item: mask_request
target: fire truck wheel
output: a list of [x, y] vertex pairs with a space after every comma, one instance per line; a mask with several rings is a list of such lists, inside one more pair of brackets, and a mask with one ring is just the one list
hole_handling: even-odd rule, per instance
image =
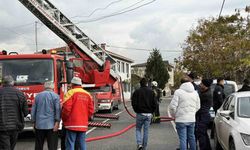
[[112, 113], [114, 108], [113, 104], [112, 102], [111, 107], [109, 110], [109, 113]]
[[119, 110], [119, 105], [118, 103], [115, 107], [116, 110]]

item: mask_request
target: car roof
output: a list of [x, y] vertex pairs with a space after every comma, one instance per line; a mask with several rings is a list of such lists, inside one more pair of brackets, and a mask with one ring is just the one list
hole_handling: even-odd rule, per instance
[[250, 91], [243, 91], [241, 92], [236, 92], [231, 95], [233, 95], [237, 97], [250, 97]]
[[[231, 80], [224, 80], [225, 82], [225, 84], [233, 84], [237, 86], [236, 82]], [[201, 82], [201, 80], [200, 80], [193, 81], [197, 84], [200, 84]], [[217, 79], [213, 79], [213, 84], [217, 84]]]

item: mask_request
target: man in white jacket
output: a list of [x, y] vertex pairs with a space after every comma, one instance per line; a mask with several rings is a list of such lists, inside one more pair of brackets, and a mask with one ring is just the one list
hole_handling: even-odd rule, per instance
[[196, 143], [194, 131], [195, 129], [195, 116], [196, 112], [200, 109], [200, 99], [198, 94], [195, 90], [193, 84], [190, 82], [185, 82], [188, 81], [184, 79], [179, 89], [176, 90], [174, 94], [173, 98], [169, 106], [169, 109], [171, 116], [175, 118], [176, 127], [179, 138], [180, 146], [180, 150], [186, 150], [187, 148], [187, 140], [190, 146], [190, 150], [195, 150], [196, 148]]

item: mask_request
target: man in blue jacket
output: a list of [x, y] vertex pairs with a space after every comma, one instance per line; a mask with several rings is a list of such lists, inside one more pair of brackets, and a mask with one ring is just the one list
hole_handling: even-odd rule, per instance
[[37, 95], [35, 98], [35, 102], [33, 103], [31, 115], [35, 130], [36, 136], [35, 146], [35, 150], [43, 150], [43, 147], [45, 138], [47, 138], [48, 148], [50, 150], [57, 150], [58, 140], [58, 131], [59, 125], [61, 118], [61, 114], [60, 99], [58, 95], [57, 94], [53, 92], [54, 87], [54, 83], [52, 82], [45, 82], [44, 86], [45, 90]]

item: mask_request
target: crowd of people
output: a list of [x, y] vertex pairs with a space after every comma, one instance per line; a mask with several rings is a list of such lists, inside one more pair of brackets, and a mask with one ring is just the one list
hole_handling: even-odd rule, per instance
[[[63, 123], [63, 135], [61, 147], [62, 150], [86, 150], [86, 144], [85, 142], [86, 132], [88, 128], [88, 120], [93, 114], [94, 110], [92, 96], [82, 88], [82, 82], [80, 78], [74, 77], [71, 81], [71, 89], [66, 94], [62, 103], [60, 103], [59, 95], [54, 92], [54, 82], [44, 82], [44, 90], [36, 95], [31, 111], [31, 119], [34, 127], [35, 137], [35, 150], [43, 150], [44, 141], [47, 139], [48, 150], [57, 150], [58, 144], [58, 130], [61, 119]], [[26, 98], [23, 93], [14, 87], [14, 79], [10, 76], [5, 76], [2, 82], [2, 86], [0, 89], [0, 150], [14, 150], [19, 132], [23, 130], [24, 126], [24, 119], [29, 113]]]
[[[198, 85], [194, 83], [194, 74], [190, 73], [182, 78], [180, 88], [176, 90], [170, 103], [169, 108], [171, 116], [175, 118], [176, 129], [178, 134], [180, 144], [180, 150], [185, 150], [189, 147], [190, 150], [197, 150], [195, 149], [204, 150], [212, 150], [209, 137], [208, 132], [207, 133], [210, 124], [211, 118], [209, 111], [212, 106], [216, 115], [217, 111], [221, 106], [225, 98], [224, 87], [225, 82], [224, 78], [218, 78], [215, 86], [212, 92], [211, 85], [214, 81], [211, 79], [202, 79], [200, 84]], [[238, 92], [245, 91], [250, 91], [250, 81], [246, 78], [242, 87]], [[214, 127], [211, 127], [211, 137], [213, 137], [213, 133]]]
[[[60, 96], [53, 91], [54, 87], [54, 82], [44, 82], [44, 90], [36, 95], [31, 111], [31, 119], [34, 125], [35, 139], [35, 150], [43, 150], [44, 142], [47, 138], [48, 150], [57, 150], [58, 144], [58, 133], [59, 125], [62, 119], [63, 125], [62, 130], [61, 150], [87, 150], [85, 141], [89, 118], [93, 115], [94, 110], [92, 96], [82, 88], [82, 83], [81, 79], [77, 77], [73, 77], [71, 81], [71, 88], [66, 94], [62, 103], [60, 103]], [[172, 99], [169, 105], [169, 110], [170, 114], [175, 120], [176, 128], [179, 139], [180, 150], [186, 150], [188, 146], [190, 150], [196, 150], [198, 146], [200, 150], [211, 150], [210, 140], [207, 132], [211, 117], [209, 113], [210, 108], [213, 107], [215, 114], [222, 104], [225, 98], [224, 87], [225, 82], [223, 78], [218, 78], [217, 83], [213, 91], [211, 89], [212, 79], [202, 79], [199, 85], [194, 84], [194, 74], [188, 74], [182, 78], [180, 87], [175, 91]], [[14, 87], [14, 79], [10, 76], [5, 76], [2, 81], [2, 86], [0, 89], [0, 149], [14, 150], [19, 132], [23, 130], [24, 126], [24, 117], [28, 115], [28, 107], [25, 95], [20, 91]], [[146, 150], [147, 148], [149, 127], [151, 123], [160, 123], [160, 115], [159, 106], [161, 93], [156, 81], [150, 82], [145, 78], [142, 78], [140, 82], [140, 88], [134, 91], [131, 98], [132, 107], [136, 114], [136, 128], [135, 132], [136, 136], [137, 150]], [[245, 79], [242, 88], [237, 92], [250, 90], [250, 84], [249, 80]], [[152, 86], [147, 86], [149, 82]]]

